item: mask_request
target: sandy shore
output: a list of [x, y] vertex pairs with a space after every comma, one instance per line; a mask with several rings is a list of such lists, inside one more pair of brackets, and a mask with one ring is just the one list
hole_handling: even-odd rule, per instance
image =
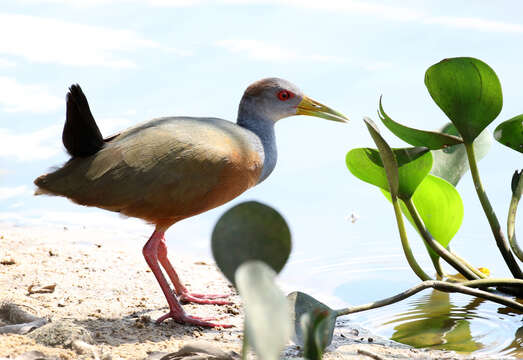
[[[17, 227], [0, 222], [0, 302], [14, 304], [33, 315], [50, 319], [52, 323], [24, 335], [0, 334], [0, 358], [14, 358], [30, 351], [39, 351], [48, 359], [145, 359], [162, 358], [154, 352], [171, 353], [196, 340], [212, 344], [227, 352], [241, 353], [242, 321], [241, 301], [213, 263], [187, 257], [170, 257], [182, 280], [193, 292], [230, 293], [233, 304], [225, 306], [184, 304], [187, 313], [200, 316], [223, 318], [221, 322], [235, 325], [230, 329], [205, 329], [181, 325], [169, 320], [157, 326], [153, 320], [167, 312], [167, 305], [159, 287], [141, 255], [141, 249], [146, 240], [143, 236], [122, 240], [110, 233], [88, 228]], [[376, 337], [348, 322], [339, 325], [325, 359], [446, 359], [463, 358], [451, 352], [414, 350]], [[285, 352], [284, 357], [299, 357], [299, 348], [290, 344]], [[0, 327], [7, 322], [0, 320]]]

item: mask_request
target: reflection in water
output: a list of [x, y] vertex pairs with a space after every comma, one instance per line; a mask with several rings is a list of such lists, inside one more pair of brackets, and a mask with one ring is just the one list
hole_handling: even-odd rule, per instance
[[435, 349], [447, 349], [462, 352], [470, 352], [478, 350], [484, 347], [481, 342], [474, 340], [471, 333], [470, 326], [467, 320], [482, 302], [480, 299], [474, 299], [466, 306], [462, 308], [453, 306], [450, 302], [450, 298], [448, 293], [433, 290], [430, 294], [423, 296], [415, 301], [411, 310], [397, 315], [395, 319], [384, 323], [384, 325], [398, 324], [394, 327], [394, 332], [390, 339], [416, 347], [429, 347]]
[[[477, 353], [507, 355], [519, 357], [523, 356], [523, 327], [518, 327], [521, 320], [521, 314], [484, 300], [456, 295], [433, 290], [428, 294], [424, 294], [389, 309], [384, 308], [369, 312], [364, 319], [356, 319], [356, 321], [364, 321], [362, 325], [376, 332], [393, 340], [419, 348], [427, 348], [449, 350], [466, 353], [473, 352]], [[452, 299], [466, 300], [458, 306], [453, 304]]]

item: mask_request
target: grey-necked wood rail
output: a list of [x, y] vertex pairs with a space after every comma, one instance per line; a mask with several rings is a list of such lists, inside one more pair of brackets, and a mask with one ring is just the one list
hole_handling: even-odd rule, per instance
[[[39, 177], [34, 181], [38, 187], [36, 194], [62, 195], [81, 205], [97, 207], [142, 219], [155, 225], [155, 230], [143, 249], [145, 259], [160, 285], [171, 311], [158, 319], [157, 323], [171, 317], [177, 322], [209, 327], [224, 326], [207, 319], [187, 315], [178, 301], [206, 304], [227, 304], [223, 295], [206, 295], [190, 293], [182, 283], [168, 259], [164, 235], [165, 231], [176, 222], [224, 204], [267, 178], [275, 167], [277, 158], [274, 125], [280, 119], [295, 115], [308, 115], [343, 122], [348, 120], [345, 116], [307, 97], [293, 84], [278, 78], [267, 78], [254, 83], [247, 88], [240, 102], [236, 124], [219, 118], [173, 117], [158, 118], [138, 124], [108, 138], [103, 138], [93, 117], [86, 98], [79, 85], [72, 85], [67, 95], [66, 119], [62, 139], [71, 159], [56, 171]], [[162, 272], [161, 265], [174, 285], [174, 293]]]

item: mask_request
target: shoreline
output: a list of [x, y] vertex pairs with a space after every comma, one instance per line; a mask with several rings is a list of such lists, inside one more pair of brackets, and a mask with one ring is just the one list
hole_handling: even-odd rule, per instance
[[[183, 307], [190, 314], [206, 317], [223, 317], [222, 322], [235, 325], [232, 329], [206, 329], [181, 325], [169, 320], [157, 326], [153, 321], [168, 309], [160, 289], [142, 257], [141, 249], [146, 240], [142, 234], [114, 237], [112, 232], [83, 227], [47, 227], [15, 225], [0, 222], [0, 303], [13, 303], [22, 306], [35, 316], [50, 318], [52, 322], [69, 321], [85, 329], [88, 335], [86, 343], [92, 343], [91, 352], [72, 349], [69, 341], [53, 346], [44, 344], [41, 338], [33, 339], [30, 335], [0, 335], [0, 358], [13, 358], [28, 351], [39, 350], [46, 356], [62, 359], [114, 359], [147, 359], [152, 352], [175, 352], [185, 344], [198, 340], [211, 343], [225, 351], [241, 352], [243, 319], [240, 298], [212, 262], [181, 253], [169, 257], [183, 282], [194, 292], [230, 293], [233, 304], [224, 306], [187, 304]], [[371, 359], [373, 354], [383, 359], [491, 359], [500, 357], [461, 356], [449, 351], [437, 351], [419, 350], [378, 337], [347, 320], [341, 320], [337, 326], [333, 342], [323, 359]], [[29, 286], [47, 286], [56, 284], [52, 292], [27, 295]], [[285, 357], [295, 358], [300, 355], [296, 346], [290, 344], [284, 352]]]

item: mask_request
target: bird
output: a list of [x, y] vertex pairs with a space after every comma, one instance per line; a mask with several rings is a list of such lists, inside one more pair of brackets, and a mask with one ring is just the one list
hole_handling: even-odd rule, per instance
[[[274, 169], [277, 159], [275, 124], [278, 120], [295, 115], [306, 115], [347, 123], [348, 117], [308, 97], [295, 85], [281, 78], [266, 78], [250, 84], [245, 91], [239, 104], [236, 123], [214, 117], [160, 117], [140, 123], [109, 137], [103, 138], [90, 109], [86, 96], [78, 84], [71, 85], [66, 97], [66, 118], [61, 140], [70, 157], [64, 165], [33, 180], [37, 188], [34, 195], [51, 195], [65, 197], [80, 205], [96, 207], [141, 219], [155, 226], [154, 231], [141, 252], [159, 284], [170, 310], [155, 322], [160, 323], [169, 318], [182, 324], [206, 327], [227, 327], [231, 325], [214, 322], [215, 318], [203, 318], [186, 314], [180, 302], [223, 305], [229, 303], [227, 295], [191, 293], [182, 283], [168, 258], [164, 234], [175, 223], [227, 203], [248, 189], [264, 181]], [[174, 288], [172, 290], [160, 267], [164, 269]]]

